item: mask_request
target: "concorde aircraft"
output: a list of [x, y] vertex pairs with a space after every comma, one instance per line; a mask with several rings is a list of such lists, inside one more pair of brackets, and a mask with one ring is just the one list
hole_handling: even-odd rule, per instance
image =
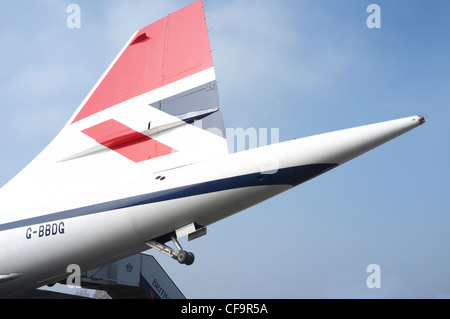
[[204, 234], [208, 226], [320, 175], [426, 122], [424, 116], [415, 116], [298, 139], [231, 154], [228, 151], [202, 0], [197, 1], [134, 33], [116, 58], [54, 140], [24, 169], [0, 190], [0, 298], [66, 280], [68, 265], [78, 265], [84, 272], [152, 248], [164, 253], [183, 264], [191, 265], [195, 256], [181, 247], [178, 238], [185, 236], [194, 238]]

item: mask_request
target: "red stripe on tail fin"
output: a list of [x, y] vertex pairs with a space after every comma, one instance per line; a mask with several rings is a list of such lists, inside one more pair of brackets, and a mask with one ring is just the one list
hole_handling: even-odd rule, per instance
[[74, 123], [120, 103], [212, 67], [213, 65], [202, 0], [198, 0], [192, 4], [140, 30], [86, 102], [74, 119]]
[[108, 148], [137, 163], [149, 160], [155, 158], [175, 153], [177, 151], [161, 143], [118, 122], [114, 120], [110, 120], [87, 129], [83, 131], [83, 133], [94, 139], [100, 144]]

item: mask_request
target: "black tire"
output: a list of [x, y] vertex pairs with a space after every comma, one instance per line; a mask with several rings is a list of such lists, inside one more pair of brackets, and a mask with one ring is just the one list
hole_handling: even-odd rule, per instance
[[187, 257], [185, 262], [186, 266], [187, 264], [188, 266], [193, 264], [195, 259], [195, 257], [193, 253], [189, 252], [187, 253]]
[[177, 259], [180, 264], [185, 264], [188, 258], [188, 253], [186, 251], [182, 250], [178, 252]]

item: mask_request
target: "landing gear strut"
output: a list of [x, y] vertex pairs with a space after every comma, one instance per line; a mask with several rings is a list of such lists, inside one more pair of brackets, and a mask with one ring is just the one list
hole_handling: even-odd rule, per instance
[[153, 240], [145, 243], [148, 246], [159, 251], [176, 260], [181, 264], [192, 265], [195, 259], [195, 257], [193, 253], [183, 250], [175, 235], [170, 236], [172, 241], [176, 247], [176, 250], [166, 245]]

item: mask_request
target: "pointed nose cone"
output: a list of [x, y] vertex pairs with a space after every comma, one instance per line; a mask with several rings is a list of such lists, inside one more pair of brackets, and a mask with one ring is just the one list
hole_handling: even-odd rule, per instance
[[369, 125], [323, 134], [296, 140], [290, 149], [290, 164], [298, 165], [299, 164], [335, 164], [340, 165], [377, 147], [427, 122], [425, 116], [414, 116], [410, 117]]

